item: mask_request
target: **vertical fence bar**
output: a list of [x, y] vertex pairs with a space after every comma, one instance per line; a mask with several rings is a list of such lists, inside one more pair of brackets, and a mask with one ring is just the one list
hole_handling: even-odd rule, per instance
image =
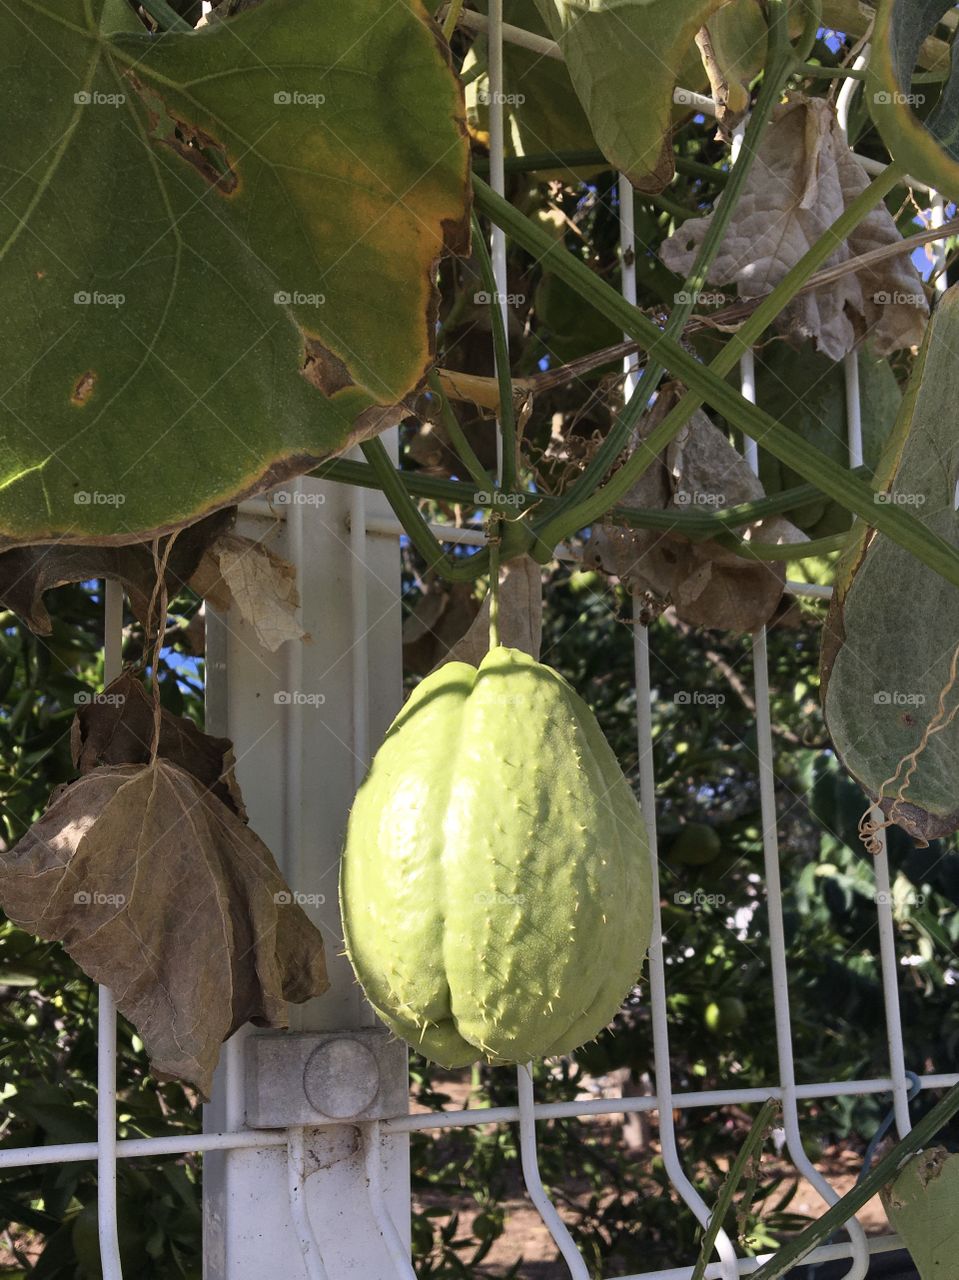
[[[795, 1166], [815, 1188], [828, 1206], [837, 1203], [839, 1196], [810, 1160], [803, 1146], [799, 1118], [792, 1038], [779, 854], [768, 667], [767, 633], [764, 626], [753, 635], [754, 682], [763, 846], [777, 1050], [787, 1148]], [[863, 1280], [869, 1269], [868, 1243], [860, 1223], [854, 1218], [846, 1223], [852, 1250], [852, 1262], [844, 1280]], [[744, 397], [755, 403], [755, 356], [741, 368], [741, 387]], [[759, 470], [757, 445], [746, 437], [746, 455], [755, 474]]]
[[368, 600], [366, 588], [366, 507], [364, 490], [358, 486], [352, 491], [350, 499], [350, 534], [353, 642], [352, 647], [352, 676], [354, 735], [353, 739], [354, 777], [357, 789], [362, 782], [370, 759], [369, 708], [369, 655], [367, 639], [369, 628]]
[[570, 1234], [544, 1189], [538, 1166], [532, 1073], [530, 1064], [517, 1069], [521, 1161], [525, 1183], [529, 1196], [565, 1260], [572, 1280], [591, 1280], [589, 1272]]
[[[654, 1049], [654, 1064], [661, 1150], [664, 1164], [674, 1187], [704, 1229], [709, 1224], [710, 1210], [685, 1173], [679, 1156], [674, 1122], [667, 1005], [663, 948], [657, 839], [655, 778], [653, 761], [652, 713], [648, 628], [640, 622], [638, 604], [634, 599], [634, 655], [637, 698], [637, 726], [641, 803], [648, 837], [652, 876], [653, 931], [649, 954], [650, 995]], [[723, 1280], [734, 1280], [738, 1273], [736, 1253], [726, 1231], [721, 1231], [715, 1244], [723, 1266]]]
[[[495, 193], [505, 195], [503, 28], [503, 0], [489, 0], [488, 66], [489, 102], [488, 109], [490, 148], [490, 184]], [[491, 300], [491, 305], [499, 307], [508, 343], [508, 326], [506, 244], [505, 232], [494, 224], [491, 230], [491, 258], [497, 297]], [[503, 461], [503, 449], [502, 434], [498, 430], [496, 438], [497, 480], [502, 483]]]
[[[649, 955], [650, 989], [654, 1043], [654, 1063], [661, 1149], [667, 1173], [681, 1198], [704, 1229], [709, 1224], [710, 1210], [685, 1173], [678, 1150], [673, 1115], [661, 915], [651, 708], [651, 695], [648, 628], [640, 620], [635, 597], [633, 607], [634, 655], [634, 677], [637, 701], [637, 732], [642, 810], [647, 833], [652, 872], [653, 932]], [[633, 186], [621, 173], [618, 179], [622, 294], [633, 306], [637, 302], [636, 279], [635, 205]], [[724, 1280], [730, 1280], [738, 1274], [735, 1250], [725, 1231], [721, 1231], [716, 1246], [723, 1269]], [[625, 384], [624, 399], [628, 401], [635, 390], [637, 356], [631, 355], [624, 359]]]
[[[885, 829], [878, 832], [879, 851], [875, 857], [876, 904], [880, 951], [880, 962], [888, 1049], [896, 1128], [901, 1138], [911, 1129], [909, 1107], [909, 1084], [906, 1074], [899, 991], [898, 962], [894, 929], [888, 852]], [[848, 457], [850, 467], [862, 466], [864, 459], [858, 351], [852, 351], [844, 359], [844, 375]], [[851, 78], [843, 84], [837, 99], [837, 116], [841, 127], [847, 134], [851, 104], [859, 82]], [[863, 69], [868, 65], [868, 45], [854, 62], [855, 69]], [[874, 805], [870, 813], [874, 821], [882, 822], [882, 814]], [[931, 216], [934, 223], [937, 211], [935, 192], [932, 196]], [[938, 211], [941, 216], [943, 207], [940, 203]]]
[[[520, 1100], [521, 1162], [527, 1191], [569, 1267], [573, 1280], [590, 1280], [581, 1257], [566, 1228], [544, 1190], [538, 1168], [531, 1067], [519, 1066], [516, 1071]], [[503, 0], [490, 0], [488, 40], [490, 151], [490, 182], [492, 189], [501, 195], [505, 194], [503, 35]], [[494, 224], [491, 233], [491, 256], [497, 296], [491, 300], [491, 305], [499, 307], [508, 350], [509, 337], [507, 295], [506, 234]], [[502, 484], [504, 457], [501, 431], [497, 431], [497, 483]]]
[[[99, 1243], [103, 1280], [122, 1280], [122, 1268], [119, 1249], [117, 1218], [116, 1049], [117, 1026], [116, 1009], [111, 990], [102, 984], [98, 989], [97, 1052], [97, 1210]], [[106, 580], [104, 592], [104, 680], [107, 685], [121, 674], [122, 667], [123, 592], [120, 583]]]

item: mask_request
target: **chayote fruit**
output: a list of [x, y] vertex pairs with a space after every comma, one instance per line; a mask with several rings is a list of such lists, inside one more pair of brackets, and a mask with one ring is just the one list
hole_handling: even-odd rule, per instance
[[433, 1060], [449, 1068], [480, 1059], [510, 1064], [571, 1051], [597, 1034], [612, 1019], [640, 973], [651, 935], [651, 873], [645, 829], [638, 804], [590, 709], [559, 674], [516, 649], [494, 648], [477, 667], [450, 662], [422, 681], [392, 725], [358, 793], [351, 815], [341, 869], [340, 896], [347, 951], [368, 999], [391, 1029]]

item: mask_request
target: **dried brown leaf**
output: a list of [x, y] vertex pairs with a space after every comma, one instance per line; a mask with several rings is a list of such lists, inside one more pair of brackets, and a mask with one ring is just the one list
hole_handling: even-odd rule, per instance
[[152, 767], [104, 766], [55, 791], [47, 810], [12, 851], [0, 853], [0, 899], [7, 915], [28, 932], [60, 941], [87, 975], [114, 990], [119, 1010], [135, 1025], [158, 1075], [182, 1079], [208, 1097], [221, 1043], [246, 1022], [282, 1028], [287, 1022], [286, 1004], [322, 994], [328, 987], [322, 937], [287, 890], [268, 848], [227, 807], [183, 770], [160, 758]]
[[268, 549], [261, 542], [231, 533], [216, 539], [206, 550], [191, 580], [191, 585], [221, 612], [226, 612], [232, 604], [252, 627], [260, 644], [273, 653], [286, 641], [308, 639], [297, 619], [300, 602], [294, 566]]
[[[71, 750], [75, 765], [82, 775], [104, 765], [149, 764], [154, 722], [153, 701], [133, 670], [128, 670], [79, 709], [71, 727]], [[205, 734], [189, 719], [162, 709], [158, 755], [189, 773], [205, 788], [209, 789], [244, 822], [247, 816], [234, 771], [235, 759], [231, 740]]]
[[[771, 618], [782, 596], [785, 582], [785, 563], [748, 560], [713, 540], [693, 543], [677, 534], [607, 525], [594, 529], [587, 544], [586, 558], [599, 568], [618, 577], [631, 592], [674, 606], [678, 617], [687, 624], [742, 632], [755, 630]], [[742, 457], [704, 413], [700, 410], [639, 480], [624, 501], [628, 505], [664, 510], [716, 510], [764, 496], [762, 485]], [[807, 540], [799, 530], [779, 517], [753, 525], [742, 535], [754, 541], [782, 543]], [[642, 421], [634, 439], [634, 447], [648, 435], [677, 401], [679, 389], [674, 385], [664, 387], [654, 407]]]
[[[849, 147], [831, 103], [798, 95], [775, 109], [754, 166], [709, 273], [709, 282], [718, 285], [736, 283], [742, 298], [756, 298], [768, 294], [865, 188], [870, 180]], [[817, 349], [835, 361], [842, 358], [867, 336], [878, 355], [920, 343], [929, 311], [921, 279], [907, 251], [801, 294], [780, 316], [776, 325], [793, 340], [811, 339]], [[828, 268], [902, 240], [894, 220], [881, 202], [824, 264]], [[712, 215], [688, 221], [663, 244], [660, 257], [669, 268], [686, 275], [712, 220]]]
[[449, 584], [437, 579], [430, 583], [404, 622], [402, 635], [404, 666], [410, 672], [423, 676], [445, 659], [451, 647], [461, 639], [478, 613], [480, 602], [475, 596], [473, 583], [467, 582]]
[[[506, 647], [519, 649], [539, 660], [542, 634], [542, 569], [529, 555], [502, 564], [499, 576], [499, 631], [501, 643]], [[490, 599], [488, 594], [471, 626], [447, 655], [446, 661], [461, 661], [478, 667], [489, 650], [489, 627]]]
[[[122, 582], [134, 614], [143, 625], [148, 625], [147, 612], [157, 579], [151, 544], [137, 543], [122, 546], [72, 546], [61, 544], [22, 546], [0, 553], [0, 604], [12, 610], [38, 635], [49, 635], [53, 627], [43, 601], [45, 591], [67, 584], [103, 578]], [[171, 599], [187, 585], [209, 543], [231, 526], [235, 518], [235, 508], [227, 508], [179, 531], [169, 557], [166, 574], [168, 595]]]

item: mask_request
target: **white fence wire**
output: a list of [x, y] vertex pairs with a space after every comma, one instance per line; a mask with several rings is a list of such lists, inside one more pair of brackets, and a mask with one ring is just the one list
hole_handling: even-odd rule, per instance
[[[799, 1104], [824, 1099], [891, 1093], [900, 1137], [909, 1132], [909, 1081], [905, 1068], [888, 860], [884, 846], [875, 861], [876, 895], [890, 1072], [881, 1078], [803, 1083], [796, 1081], [789, 1001], [789, 963], [784, 935], [766, 638], [762, 631], [752, 639], [766, 897], [779, 1079], [765, 1086], [688, 1092], [674, 1090], [670, 1062], [666, 969], [659, 898], [649, 630], [634, 618], [634, 652], [641, 803], [648, 823], [654, 884], [654, 927], [647, 988], [652, 1016], [655, 1088], [649, 1096], [536, 1103], [530, 1070], [518, 1068], [518, 1106], [396, 1115], [365, 1125], [363, 1157], [372, 1211], [370, 1228], [381, 1233], [392, 1270], [382, 1280], [413, 1277], [407, 1244], [393, 1219], [382, 1188], [382, 1144], [393, 1134], [518, 1122], [524, 1184], [574, 1280], [589, 1280], [591, 1273], [542, 1184], [537, 1157], [536, 1123], [552, 1119], [656, 1112], [663, 1160], [673, 1187], [700, 1225], [707, 1226], [711, 1210], [685, 1170], [673, 1119], [676, 1111], [759, 1104], [771, 1097], [781, 1100], [787, 1149], [795, 1167], [830, 1205], [839, 1197], [805, 1153]], [[117, 1225], [117, 1161], [137, 1158], [286, 1148], [290, 1219], [298, 1236], [305, 1275], [310, 1280], [342, 1280], [324, 1266], [325, 1237], [315, 1232], [303, 1192], [307, 1162], [305, 1129], [252, 1130], [245, 1127], [240, 1036], [226, 1047], [224, 1130], [197, 1135], [117, 1140], [116, 1013], [110, 991], [100, 988], [98, 1022], [98, 1140], [0, 1151], [0, 1168], [97, 1161], [99, 1236], [104, 1280], [123, 1280]], [[369, 540], [399, 538], [403, 529], [392, 517], [368, 512], [362, 490], [350, 494], [348, 521], [334, 535], [350, 554], [354, 786], [358, 786], [370, 757], [367, 573]], [[489, 17], [467, 12], [463, 21], [489, 38], [491, 186], [504, 191], [503, 38], [511, 39], [547, 57], [561, 56], [554, 43], [502, 24], [502, 0], [490, 0]], [[808, 1264], [849, 1258], [848, 1280], [863, 1280], [872, 1255], [901, 1247], [895, 1234], [867, 1237], [856, 1219], [847, 1224], [848, 1240], [820, 1247], [807, 1257]], [[121, 672], [122, 602], [119, 586], [108, 582], [104, 600], [105, 682]], [[301, 504], [274, 509], [263, 499], [242, 504], [249, 517], [287, 521], [287, 555], [304, 572]], [[730, 1280], [753, 1273], [771, 1255], [740, 1257], [726, 1233], [720, 1233], [706, 1280]], [[619, 181], [623, 295], [636, 301], [632, 187]], [[845, 362], [850, 465], [863, 462], [857, 362], [853, 355]], [[299, 846], [302, 803], [295, 769], [284, 795], [285, 836], [291, 848]], [[507, 293], [505, 236], [494, 230], [491, 244], [496, 285], [504, 310]], [[616, 1280], [691, 1280], [691, 1259], [669, 1269], [636, 1273]], [[302, 720], [295, 714], [288, 717], [284, 750], [288, 761], [303, 755]], [[437, 535], [452, 544], [481, 545], [483, 531], [434, 525]], [[285, 681], [292, 690], [301, 687], [302, 645], [287, 644]], [[920, 1089], [943, 1089], [959, 1082], [959, 1073], [921, 1076]], [[845, 128], [854, 81], [848, 80], [837, 101], [840, 119]], [[752, 360], [742, 361], [742, 393], [754, 399]], [[932, 226], [943, 225], [943, 200], [931, 191]], [[944, 250], [938, 246], [936, 288], [945, 289]], [[791, 591], [821, 597], [829, 590], [793, 582]], [[707, 114], [713, 105], [696, 95], [696, 105]], [[757, 470], [755, 445], [747, 448], [747, 458]], [[557, 548], [559, 559], [574, 558], [569, 548]], [[269, 1250], [270, 1222], [261, 1223]]]

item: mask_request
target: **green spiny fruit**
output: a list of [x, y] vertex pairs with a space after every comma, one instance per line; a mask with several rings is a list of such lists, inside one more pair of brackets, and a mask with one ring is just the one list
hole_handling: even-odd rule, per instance
[[561, 676], [520, 651], [495, 647], [478, 667], [451, 661], [421, 682], [391, 727], [353, 804], [341, 869], [340, 896], [347, 951], [371, 1004], [392, 1029], [433, 1060], [449, 1068], [479, 1060], [513, 1063], [571, 1051], [597, 1034], [611, 1020], [640, 973], [651, 935], [651, 875], [645, 830], [638, 804], [591, 711]]

